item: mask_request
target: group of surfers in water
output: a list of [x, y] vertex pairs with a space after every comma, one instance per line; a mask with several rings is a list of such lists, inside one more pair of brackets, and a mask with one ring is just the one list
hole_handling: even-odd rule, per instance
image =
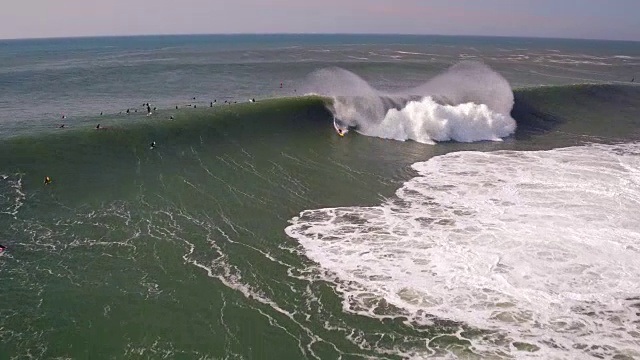
[[[152, 109], [149, 102], [141, 105], [146, 108], [147, 116], [151, 116], [153, 114]], [[44, 181], [44, 185], [48, 185], [52, 183], [51, 177], [45, 175]], [[0, 245], [0, 255], [6, 251], [7, 247], [1, 244]], [[217, 103], [217, 99], [215, 99], [209, 103], [209, 107], [213, 107]], [[156, 146], [156, 142], [152, 141], [150, 144], [150, 149], [154, 149]], [[101, 124], [97, 124], [96, 129], [101, 130], [106, 128], [101, 126]], [[185, 107], [190, 107], [197, 108], [196, 104], [189, 104]], [[232, 101], [225, 100], [224, 103], [231, 105]], [[131, 109], [127, 109], [125, 113], [128, 115], [131, 113]], [[255, 104], [256, 100], [253, 98], [248, 101]], [[61, 124], [58, 128], [65, 128], [65, 124]], [[343, 136], [342, 130], [339, 130], [339, 135]], [[66, 115], [62, 115], [61, 119], [66, 119]], [[153, 111], [157, 111], [157, 107], [153, 107]], [[170, 115], [170, 120], [174, 120], [174, 117]], [[138, 113], [137, 109], [134, 109], [134, 113]], [[196, 101], [196, 96], [191, 99]], [[180, 106], [176, 105], [176, 110]], [[101, 117], [104, 112], [100, 112]], [[233, 103], [238, 103], [235, 100]], [[280, 86], [282, 89], [282, 82]], [[119, 113], [122, 114], [122, 112]]]
[[[344, 128], [337, 125], [334, 118], [334, 126], [339, 136], [343, 137], [349, 130]], [[146, 103], [142, 105], [146, 107], [147, 113], [147, 117], [153, 114], [150, 104]], [[44, 185], [48, 185], [51, 184], [52, 180], [49, 176], [45, 176], [44, 181]], [[156, 142], [153, 140], [150, 144], [150, 149], [154, 149], [156, 146]], [[99, 130], [108, 129], [101, 126], [101, 124], [97, 124], [96, 129]], [[1, 245], [0, 246], [0, 253], [4, 251], [7, 248]], [[213, 107], [217, 100], [210, 102], [210, 107]], [[131, 113], [130, 109], [126, 109], [126, 115]], [[257, 101], [253, 98], [248, 101], [253, 103]], [[231, 104], [231, 101], [225, 100], [225, 104]], [[65, 124], [61, 124], [59, 128], [64, 128]], [[66, 119], [66, 116], [62, 114], [62, 119]], [[170, 120], [174, 120], [173, 116], [170, 116]], [[154, 106], [153, 111], [155, 111], [158, 109]], [[193, 108], [196, 108], [196, 105], [193, 105]], [[191, 99], [196, 100], [196, 98], [194, 97]], [[103, 115], [102, 111], [99, 115]], [[191, 104], [186, 106], [192, 106]], [[178, 107], [176, 104], [176, 110]], [[137, 110], [133, 111], [137, 113]]]
[[[151, 108], [150, 103], [145, 103], [141, 106], [146, 109], [146, 116], [152, 116], [153, 112], [157, 111], [157, 107]], [[237, 104], [237, 101], [224, 100], [224, 104], [232, 105], [233, 104]], [[214, 104], [217, 104], [217, 99], [215, 99], [208, 104], [210, 108], [214, 107]], [[96, 129], [102, 130], [106, 129], [106, 128], [97, 123]], [[197, 104], [188, 104], [184, 107], [190, 107], [197, 108]], [[132, 112], [130, 107], [124, 113], [129, 116]], [[64, 128], [67, 126], [64, 124], [60, 124], [58, 128]], [[255, 104], [256, 100], [253, 98], [248, 101]], [[60, 118], [63, 120], [67, 118], [63, 113]], [[133, 113], [138, 113], [138, 109], [134, 109]], [[175, 118], [172, 116], [170, 116], [169, 120], [173, 120]], [[180, 108], [177, 104], [175, 107], [176, 110]], [[102, 116], [104, 112], [100, 112], [100, 116]], [[193, 97], [192, 100], [196, 100], [196, 97]], [[122, 115], [122, 110], [118, 115]]]

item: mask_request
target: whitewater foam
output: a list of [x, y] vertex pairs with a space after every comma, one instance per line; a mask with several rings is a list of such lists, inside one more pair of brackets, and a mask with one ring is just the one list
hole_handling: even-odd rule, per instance
[[333, 101], [329, 107], [334, 116], [364, 135], [400, 140], [412, 140], [424, 143], [433, 144], [438, 141], [450, 141], [471, 142], [485, 140], [495, 141], [510, 135], [515, 131], [516, 123], [510, 114], [514, 101], [513, 93], [509, 84], [504, 78], [484, 64], [477, 62], [465, 61], [451, 67], [444, 73], [435, 77], [421, 86], [394, 93], [386, 93], [373, 88], [366, 81], [355, 74], [340, 68], [321, 69], [310, 76], [305, 92], [332, 97]]
[[482, 140], [502, 141], [502, 137], [510, 135], [515, 129], [514, 121], [510, 116], [495, 112], [483, 104], [465, 103], [454, 106], [437, 104], [431, 97], [426, 97], [419, 101], [410, 101], [400, 110], [390, 109], [381, 123], [359, 128], [362, 134], [398, 140], [413, 140], [423, 143], [432, 144], [436, 141], [445, 141], [454, 140], [460, 142], [471, 142]]
[[413, 165], [419, 176], [405, 183], [395, 196], [379, 206], [333, 208], [303, 211], [285, 231], [288, 235], [298, 240], [307, 256], [317, 263], [344, 298], [344, 311], [375, 317], [380, 312], [375, 310], [382, 299], [397, 308], [396, 315], [427, 323], [435, 318], [457, 321], [479, 329], [491, 331], [492, 335], [471, 337], [472, 350], [480, 354], [501, 354], [505, 356], [577, 359], [588, 355], [604, 358], [640, 357], [640, 331], [637, 311], [640, 306], [640, 232], [638, 210], [640, 203], [640, 144], [595, 145], [538, 152], [453, 153]]

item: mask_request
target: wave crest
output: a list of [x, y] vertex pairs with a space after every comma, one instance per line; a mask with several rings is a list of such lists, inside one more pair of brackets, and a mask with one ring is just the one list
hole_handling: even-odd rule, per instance
[[395, 93], [384, 93], [374, 88], [358, 75], [341, 68], [327, 68], [319, 70], [310, 75], [308, 84], [310, 92], [333, 98], [333, 102], [328, 107], [335, 117], [348, 126], [355, 127], [361, 134], [399, 140], [412, 140], [424, 143], [453, 140], [463, 142], [486, 140], [496, 141], [513, 133], [516, 128], [516, 122], [510, 115], [514, 102], [514, 95], [508, 82], [500, 75], [486, 65], [478, 62], [465, 61], [452, 66], [445, 72], [418, 87]]

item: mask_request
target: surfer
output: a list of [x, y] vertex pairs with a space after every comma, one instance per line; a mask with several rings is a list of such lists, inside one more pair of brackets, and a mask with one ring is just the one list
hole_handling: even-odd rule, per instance
[[44, 184], [47, 185], [51, 183], [51, 178], [47, 176], [45, 176], [44, 180]]
[[333, 123], [334, 127], [339, 136], [343, 137], [348, 131], [348, 129], [346, 129], [342, 126], [338, 126], [338, 124], [336, 119], [334, 116]]
[[169, 119], [172, 120], [175, 118], [172, 116], [171, 115]]
[[175, 107], [176, 111], [178, 109], [178, 105], [176, 105]]
[[156, 145], [156, 142], [154, 141], [152, 141], [150, 145], [150, 149], [154, 149]]
[[126, 112], [127, 115], [131, 114], [130, 113], [130, 109], [127, 109]]
[[634, 82], [635, 78], [634, 76], [631, 80], [631, 82]]
[[100, 116], [104, 115], [103, 114], [103, 112], [100, 112]]
[[6, 246], [5, 246], [1, 244], [0, 245], [0, 253], [4, 252], [6, 250]]
[[98, 129], [100, 129], [100, 124], [97, 124], [96, 129], [100, 130]]
[[210, 107], [213, 107], [213, 102], [210, 102]]
[[62, 124], [58, 127], [60, 128], [64, 128], [65, 126], [65, 124]]

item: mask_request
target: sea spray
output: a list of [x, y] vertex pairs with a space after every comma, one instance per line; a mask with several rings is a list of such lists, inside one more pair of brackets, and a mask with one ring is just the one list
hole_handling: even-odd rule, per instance
[[516, 122], [510, 115], [514, 100], [513, 93], [509, 84], [503, 77], [483, 63], [466, 61], [457, 64], [420, 86], [395, 93], [385, 93], [374, 88], [356, 74], [340, 68], [329, 68], [318, 70], [309, 76], [308, 91], [334, 98], [328, 109], [343, 123], [357, 129], [361, 134], [399, 140], [412, 140], [425, 143], [453, 140], [463, 142], [486, 140], [496, 141], [513, 133], [516, 127]]
[[502, 137], [510, 135], [515, 129], [515, 122], [510, 116], [492, 111], [487, 105], [483, 104], [478, 105], [472, 102], [464, 103], [455, 106], [438, 104], [430, 97], [426, 97], [419, 101], [410, 101], [402, 110], [390, 109], [380, 124], [372, 126], [371, 125], [362, 127], [362, 134], [398, 140], [414, 140], [419, 142], [432, 144], [436, 141], [448, 141], [453, 140], [461, 142], [472, 142], [480, 140], [500, 141]]

